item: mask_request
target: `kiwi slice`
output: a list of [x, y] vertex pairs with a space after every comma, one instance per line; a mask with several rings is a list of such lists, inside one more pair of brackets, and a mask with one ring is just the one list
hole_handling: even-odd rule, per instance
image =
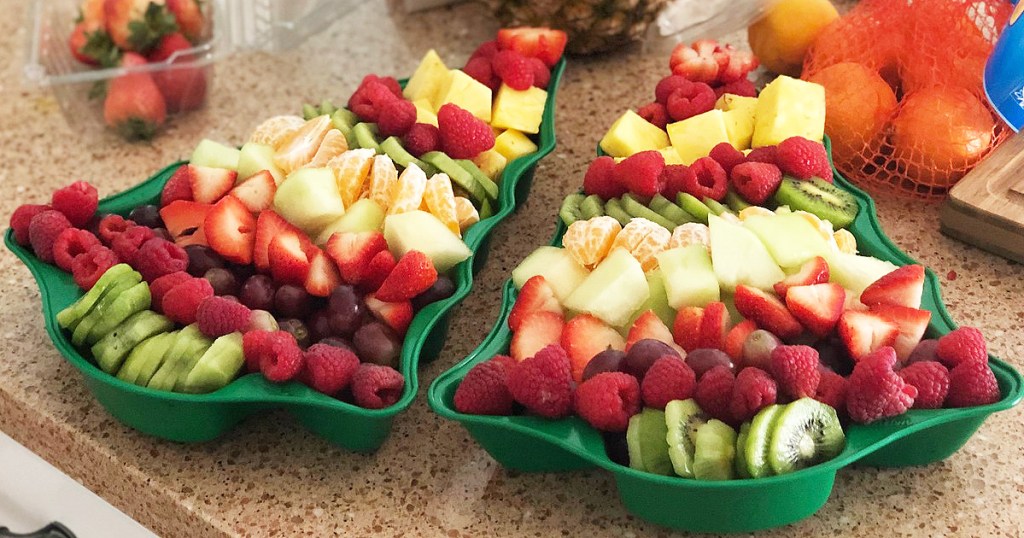
[[785, 177], [774, 196], [775, 202], [779, 205], [785, 205], [794, 211], [801, 210], [806, 211], [831, 222], [837, 229], [849, 226], [857, 216], [859, 208], [856, 197], [835, 185], [816, 178], [808, 181], [803, 181]]
[[694, 477], [699, 480], [728, 480], [734, 478], [734, 462], [736, 450], [736, 441], [737, 435], [735, 430], [720, 420], [712, 419], [698, 428], [695, 437], [695, 452], [693, 464]]
[[724, 201], [727, 207], [732, 211], [738, 213], [744, 209], [753, 205], [746, 201], [738, 194], [734, 191], [729, 190], [726, 195]]
[[388, 156], [395, 164], [403, 169], [414, 163], [429, 177], [437, 173], [437, 169], [433, 166], [417, 158], [411, 154], [402, 146], [399, 138], [392, 136], [380, 143], [380, 147], [384, 154]]
[[[463, 189], [474, 204], [481, 208], [488, 195], [486, 189], [475, 179], [473, 175], [444, 153], [440, 151], [433, 151], [422, 154], [420, 159], [438, 170], [447, 174], [451, 180], [454, 187]], [[481, 211], [481, 219], [486, 218]]]
[[647, 204], [649, 208], [655, 211], [660, 213], [660, 210], [668, 204], [671, 204], [671, 201], [670, 201], [659, 193], [652, 197], [649, 203]]
[[671, 231], [676, 227], [676, 224], [657, 213], [641, 203], [638, 199], [627, 193], [622, 196], [620, 201], [624, 210], [633, 217], [645, 218]]
[[62, 328], [73, 330], [84, 317], [89, 314], [106, 293], [123, 278], [130, 279], [132, 284], [141, 282], [141, 275], [133, 270], [128, 264], [121, 263], [110, 267], [80, 299], [57, 314], [56, 319]]
[[669, 448], [666, 442], [667, 429], [664, 412], [646, 407], [642, 412], [631, 417], [628, 424], [626, 435], [630, 467], [639, 470], [662, 475], [671, 475], [674, 470], [669, 456]]
[[318, 109], [319, 115], [333, 115], [338, 109], [330, 100], [324, 99], [320, 104]]
[[383, 153], [378, 141], [379, 132], [376, 124], [372, 123], [357, 123], [352, 129], [358, 147], [372, 149], [379, 155]]
[[752, 478], [760, 478], [773, 475], [773, 471], [768, 461], [770, 444], [776, 418], [782, 409], [782, 405], [774, 404], [762, 409], [755, 415], [751, 423], [748, 435], [745, 441], [744, 454], [746, 461], [747, 474]]
[[303, 119], [307, 121], [317, 117], [320, 115], [318, 107], [315, 105], [306, 103], [302, 105], [302, 115]]
[[831, 407], [806, 396], [788, 404], [780, 411], [773, 428], [769, 447], [768, 460], [775, 474], [781, 475], [832, 459], [842, 451], [845, 445], [845, 436], [835, 410]]
[[358, 145], [353, 129], [354, 125], [360, 121], [355, 114], [348, 110], [343, 108], [338, 108], [331, 116], [332, 126], [340, 131], [345, 137], [349, 148], [356, 148]]
[[751, 426], [751, 422], [743, 422], [737, 435], [736, 446], [736, 451], [734, 465], [736, 476], [740, 478], [751, 478], [747, 468], [746, 447], [746, 441], [749, 435], [749, 431]]
[[478, 213], [481, 220], [488, 218], [494, 215], [495, 211], [491, 200], [485, 197], [481, 203], [479, 209]]
[[583, 218], [588, 220], [595, 217], [604, 216], [604, 201], [597, 195], [590, 195], [584, 199], [580, 206], [580, 210]]
[[695, 437], [697, 429], [708, 421], [708, 417], [693, 399], [670, 401], [665, 408], [665, 417], [668, 429], [666, 439], [668, 446], [668, 452], [675, 474], [682, 477], [693, 478], [693, 461], [695, 449]]
[[697, 221], [694, 217], [670, 201], [659, 194], [652, 198], [649, 207], [665, 218], [677, 225], [684, 224]]
[[568, 195], [563, 201], [559, 211], [559, 216], [565, 225], [568, 226], [579, 220], [585, 219], [582, 213], [581, 203], [587, 198], [582, 194], [577, 193]]
[[682, 209], [694, 217], [697, 222], [707, 224], [709, 216], [711, 212], [707, 205], [688, 193], [680, 192], [677, 196], [677, 203]]
[[92, 353], [98, 364], [103, 371], [113, 374], [120, 369], [125, 359], [134, 348], [144, 341], [152, 336], [172, 330], [174, 325], [171, 320], [151, 310], [141, 310], [131, 315], [115, 327], [91, 348]]
[[605, 202], [604, 210], [605, 214], [614, 218], [623, 226], [627, 225], [632, 218], [629, 213], [625, 211], [618, 199], [612, 198]]
[[499, 195], [499, 186], [491, 180], [487, 175], [483, 173], [473, 161], [465, 159], [459, 159], [454, 161], [465, 170], [470, 173], [474, 179], [484, 190], [489, 198], [493, 200], [497, 200]]
[[704, 197], [702, 201], [704, 205], [708, 207], [711, 212], [716, 215], [720, 215], [726, 212], [730, 212], [726, 207], [717, 201], [708, 197]]

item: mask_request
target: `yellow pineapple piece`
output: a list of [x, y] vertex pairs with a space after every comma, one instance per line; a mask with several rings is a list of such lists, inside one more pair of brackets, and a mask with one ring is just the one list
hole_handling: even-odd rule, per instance
[[491, 123], [491, 104], [492, 94], [491, 89], [460, 70], [452, 70], [449, 77], [445, 83], [441, 85], [435, 99], [432, 102], [435, 110], [439, 110], [443, 104], [452, 103], [466, 110], [484, 122]]
[[298, 129], [281, 142], [274, 157], [274, 162], [282, 171], [286, 175], [310, 162], [320, 147], [327, 133], [332, 127], [330, 115], [322, 115], [306, 122]]
[[342, 154], [348, 150], [348, 146], [347, 141], [343, 134], [337, 129], [330, 129], [325, 136], [320, 146], [311, 161], [307, 166], [318, 167], [326, 166], [330, 160]]
[[472, 159], [473, 163], [486, 175], [493, 181], [500, 183], [501, 174], [507, 165], [508, 159], [493, 148], [479, 154]]
[[414, 102], [421, 99], [425, 99], [429, 102], [433, 101], [441, 87], [446, 83], [450, 75], [449, 70], [434, 49], [430, 49], [425, 55], [403, 90], [403, 95], [409, 100]]
[[423, 196], [426, 188], [427, 178], [424, 172], [414, 163], [410, 163], [408, 167], [402, 172], [392, 190], [389, 206], [387, 210], [388, 215], [403, 213], [420, 209], [423, 202]]
[[536, 152], [538, 147], [532, 140], [523, 133], [514, 129], [507, 129], [495, 137], [495, 144], [493, 149], [510, 161], [520, 157], [526, 155]]
[[731, 144], [738, 150], [749, 149], [753, 133], [757, 101], [757, 97], [747, 97], [730, 94], [723, 94], [715, 104], [715, 109], [722, 110]]
[[669, 138], [665, 131], [647, 121], [631, 110], [627, 110], [621, 117], [614, 122], [600, 142], [601, 149], [610, 156], [617, 157], [626, 157], [642, 151], [651, 150], [659, 150], [670, 145]]
[[427, 211], [432, 214], [454, 233], [461, 238], [461, 228], [458, 220], [455, 197], [449, 175], [442, 173], [437, 173], [427, 180], [423, 196], [423, 202], [426, 206]]
[[327, 164], [334, 174], [343, 202], [347, 208], [361, 197], [367, 178], [370, 173], [375, 153], [374, 149], [364, 148], [347, 151], [331, 159]]
[[825, 91], [823, 86], [813, 83], [781, 75], [763, 89], [758, 99], [755, 115], [755, 125], [752, 140], [752, 148], [775, 145], [792, 136], [801, 136], [808, 139], [819, 141], [823, 139], [825, 119]]
[[710, 111], [667, 125], [667, 131], [673, 147], [677, 150], [684, 164], [688, 165], [700, 158], [707, 156], [713, 147], [722, 142], [729, 142], [728, 133], [723, 115], [723, 111], [715, 109]]
[[389, 208], [391, 197], [391, 193], [398, 179], [398, 174], [397, 169], [392, 159], [386, 155], [376, 155], [373, 159], [369, 180], [368, 197], [375, 202], [385, 211]]
[[490, 122], [494, 127], [518, 130], [522, 132], [534, 134], [538, 133], [543, 117], [547, 94], [545, 90], [535, 87], [520, 91], [502, 84], [498, 91], [494, 101]]
[[424, 97], [413, 102], [417, 112], [416, 123], [422, 123], [429, 124], [434, 126], [438, 126], [436, 113], [435, 112], [430, 101]]
[[659, 150], [663, 157], [666, 165], [677, 165], [684, 164], [683, 161], [678, 152], [673, 146], [668, 146]]
[[464, 197], [456, 196], [455, 201], [456, 215], [462, 235], [474, 224], [480, 221], [479, 213], [476, 208], [470, 200]]

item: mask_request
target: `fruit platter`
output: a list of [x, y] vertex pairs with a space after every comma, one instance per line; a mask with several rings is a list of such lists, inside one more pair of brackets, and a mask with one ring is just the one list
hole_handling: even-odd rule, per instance
[[883, 467], [927, 465], [956, 453], [991, 413], [1012, 407], [1024, 397], [1021, 374], [988, 353], [983, 334], [973, 327], [956, 327], [942, 303], [936, 276], [900, 251], [881, 230], [872, 199], [841, 177], [832, 165], [824, 127], [825, 91], [816, 84], [780, 76], [758, 92], [745, 79], [757, 60], [711, 41], [678, 46], [669, 63], [673, 73], [656, 84], [654, 102], [623, 114], [607, 131], [577, 193], [565, 197], [551, 245], [538, 248], [512, 271], [497, 324], [477, 349], [430, 385], [429, 403], [440, 415], [459, 422], [504, 467], [529, 472], [561, 471], [597, 467], [611, 471], [627, 511], [672, 529], [706, 532], [747, 532], [785, 525], [812, 515], [828, 500], [837, 471], [854, 463]]
[[313, 432], [351, 451], [372, 452], [386, 439], [394, 416], [409, 406], [417, 391], [417, 365], [437, 356], [446, 333], [449, 310], [470, 291], [475, 266], [486, 254], [488, 232], [511, 213], [528, 188], [537, 162], [554, 148], [553, 107], [563, 62], [564, 34], [540, 28], [505, 29], [478, 49], [462, 69], [449, 69], [434, 51], [429, 51], [408, 81], [368, 74], [342, 107], [327, 100], [303, 107], [302, 114], [269, 117], [237, 148], [204, 138], [188, 160], [170, 165], [136, 187], [100, 201], [96, 188], [81, 180], [56, 191], [47, 203], [21, 205], [12, 216], [5, 243], [30, 269], [40, 286], [47, 330], [56, 347], [81, 373], [96, 398], [115, 418], [145, 433], [180, 442], [209, 441], [254, 412], [283, 407]]

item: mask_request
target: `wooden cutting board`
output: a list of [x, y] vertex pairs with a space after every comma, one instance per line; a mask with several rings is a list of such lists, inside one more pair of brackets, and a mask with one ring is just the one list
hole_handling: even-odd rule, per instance
[[1003, 143], [990, 154], [974, 169], [955, 185], [942, 207], [940, 219], [942, 233], [1020, 263], [1024, 263], [1024, 134], [1018, 134]]

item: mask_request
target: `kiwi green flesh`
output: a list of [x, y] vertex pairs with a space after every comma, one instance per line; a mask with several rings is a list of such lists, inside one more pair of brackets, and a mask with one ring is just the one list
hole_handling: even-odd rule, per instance
[[801, 210], [806, 211], [831, 222], [836, 228], [844, 228], [850, 225], [857, 215], [859, 208], [856, 199], [853, 195], [834, 185], [819, 179], [803, 181], [787, 177], [783, 179], [773, 198], [778, 205], [787, 205], [794, 211]]
[[735, 450], [737, 434], [732, 428], [723, 422], [716, 419], [712, 419], [698, 428], [695, 440], [695, 452], [693, 465], [694, 477], [699, 480], [728, 480], [734, 478], [734, 468]]
[[696, 219], [678, 206], [666, 200], [667, 203], [656, 210], [660, 215], [677, 225], [687, 224], [685, 223], [695, 222]]
[[708, 421], [709, 418], [692, 398], [685, 400], [674, 400], [668, 403], [665, 408], [665, 417], [667, 428], [666, 440], [668, 445], [669, 455], [674, 471], [677, 476], [693, 478], [693, 461], [695, 449], [695, 438], [697, 429]]
[[651, 198], [650, 202], [647, 204], [649, 208], [655, 211], [660, 213], [661, 208], [665, 207], [667, 204], [671, 204], [672, 202], [660, 194], [656, 194], [655, 196]]
[[776, 419], [783, 406], [777, 404], [773, 404], [762, 409], [753, 417], [746, 440], [744, 452], [748, 475], [753, 478], [760, 478], [771, 476], [774, 472], [768, 460], [770, 444]]
[[608, 200], [605, 204], [604, 210], [605, 214], [614, 218], [623, 226], [628, 224], [632, 217], [627, 211], [625, 211], [618, 199], [613, 198]]
[[604, 201], [597, 195], [591, 195], [583, 199], [580, 205], [580, 211], [584, 218], [589, 220], [589, 219], [597, 217], [604, 216]]
[[726, 212], [730, 212], [729, 209], [717, 201], [708, 197], [704, 197], [702, 201], [704, 205], [708, 207], [711, 212], [716, 215], [720, 215]]
[[744, 422], [741, 427], [737, 435], [736, 446], [736, 452], [734, 464], [736, 475], [740, 478], [751, 478], [747, 467], [746, 450], [746, 441], [749, 435], [750, 426], [750, 422]]
[[640, 413], [631, 417], [627, 429], [626, 438], [631, 468], [662, 475], [672, 475], [673, 468], [668, 453], [668, 446], [666, 442], [667, 430], [664, 412], [656, 409], [646, 408]]
[[581, 208], [581, 204], [586, 197], [581, 194], [569, 194], [563, 201], [559, 211], [559, 216], [566, 226], [570, 225], [574, 222], [583, 219]]
[[633, 197], [627, 194], [621, 198], [621, 202], [623, 209], [633, 217], [647, 219], [671, 231], [675, 228], [676, 224], [652, 210]]
[[803, 398], [786, 405], [777, 418], [772, 433], [768, 460], [775, 474], [781, 475], [832, 459], [842, 451], [845, 445], [845, 436], [835, 410], [831, 407], [810, 398]]
[[724, 202], [729, 209], [737, 213], [748, 207], [753, 206], [745, 200], [738, 194], [734, 191], [729, 190], [727, 193]]
[[711, 210], [705, 204], [695, 197], [685, 192], [680, 192], [677, 196], [677, 204], [685, 211], [694, 217], [696, 221], [707, 224], [709, 215], [711, 214]]

